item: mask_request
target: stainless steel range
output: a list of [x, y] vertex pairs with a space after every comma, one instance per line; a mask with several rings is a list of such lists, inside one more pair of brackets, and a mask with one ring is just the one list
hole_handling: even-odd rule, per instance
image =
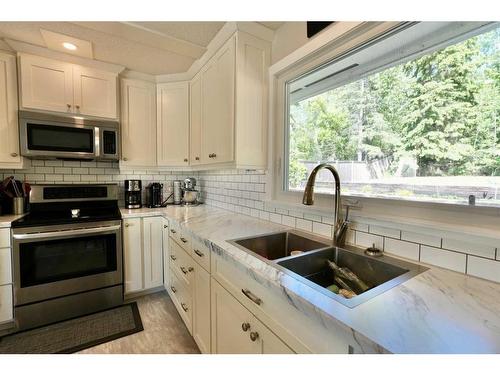
[[121, 240], [121, 218], [117, 203], [118, 195], [118, 186], [111, 185], [34, 185], [30, 194], [31, 209], [28, 215], [12, 223], [13, 249], [15, 317], [19, 330], [42, 325], [101, 310], [121, 304], [123, 299], [122, 245]]

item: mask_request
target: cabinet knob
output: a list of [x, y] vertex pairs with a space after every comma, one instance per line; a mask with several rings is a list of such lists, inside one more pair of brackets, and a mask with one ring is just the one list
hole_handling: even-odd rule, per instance
[[128, 161], [128, 158], [124, 157], [123, 156], [123, 161]]
[[189, 241], [183, 237], [180, 237], [180, 239], [183, 243], [187, 243]]
[[80, 105], [75, 105], [76, 109], [79, 110], [80, 109]]
[[172, 234], [175, 234], [177, 232], [173, 229], [170, 230]]
[[186, 304], [185, 303], [181, 303], [182, 310], [183, 309], [186, 313], [188, 310], [188, 308]]
[[188, 272], [185, 267], [181, 266], [180, 269], [183, 273], [183, 274], [187, 274]]
[[67, 108], [70, 109], [71, 108], [71, 104], [67, 104]]
[[209, 153], [209, 158], [215, 158], [216, 156], [216, 154], [215, 153], [211, 153], [210, 155]]
[[241, 325], [243, 331], [245, 332], [249, 330], [250, 328], [250, 324], [247, 322], [242, 323], [242, 327]]
[[188, 159], [186, 158], [185, 157], [184, 162], [188, 162]]
[[163, 228], [168, 228], [168, 226], [166, 225], [164, 225]]
[[177, 258], [173, 255], [170, 255], [170, 258], [175, 261], [176, 259]]
[[127, 223], [125, 223], [125, 227], [128, 227], [132, 224]]
[[197, 156], [196, 158], [195, 156], [195, 160], [199, 161], [200, 159], [201, 158]]
[[193, 267], [189, 267], [188, 270], [189, 272], [193, 272], [194, 270], [194, 268]]
[[253, 342], [257, 340], [259, 337], [259, 336], [258, 332], [250, 332], [250, 338], [252, 342], [253, 340]]
[[176, 293], [177, 291], [177, 289], [173, 286], [171, 286], [171, 289], [173, 293]]
[[18, 155], [18, 154], [14, 152], [10, 154], [12, 158], [13, 157], [17, 157]]

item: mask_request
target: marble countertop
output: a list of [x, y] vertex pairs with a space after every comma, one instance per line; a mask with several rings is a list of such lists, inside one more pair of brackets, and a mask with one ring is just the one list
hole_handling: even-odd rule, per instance
[[285, 293], [291, 304], [321, 324], [327, 329], [338, 329], [339, 324], [350, 331], [357, 342], [369, 342], [366, 352], [419, 353], [500, 353], [500, 284], [434, 267], [354, 308], [349, 308], [304, 284], [269, 264], [230, 244], [227, 240], [272, 232], [290, 228], [217, 208], [203, 205], [196, 207], [187, 207], [170, 206], [166, 208], [152, 209], [121, 210], [123, 217], [163, 216], [176, 221], [198, 238], [207, 240], [252, 271], [260, 280], [280, 292]]
[[24, 216], [26, 214], [21, 214], [19, 215], [0, 215], [0, 228], [10, 228], [12, 222]]

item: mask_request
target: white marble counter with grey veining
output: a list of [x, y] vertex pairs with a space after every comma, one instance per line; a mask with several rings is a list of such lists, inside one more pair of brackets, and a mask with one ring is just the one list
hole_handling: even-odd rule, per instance
[[204, 205], [196, 207], [182, 207], [174, 206], [156, 209], [121, 210], [123, 218], [160, 215], [175, 221], [198, 238], [210, 241], [213, 251], [218, 251], [240, 263], [251, 272], [255, 279], [285, 294], [292, 305], [328, 329], [335, 330], [342, 329], [349, 330], [361, 351], [370, 352], [414, 353], [500, 353], [500, 284], [434, 267], [395, 287], [353, 308], [349, 308], [290, 276], [269, 264], [230, 244], [227, 240], [277, 231], [288, 227]]
[[10, 228], [12, 222], [22, 217], [27, 214], [23, 214], [17, 215], [10, 214], [8, 215], [0, 215], [0, 228]]

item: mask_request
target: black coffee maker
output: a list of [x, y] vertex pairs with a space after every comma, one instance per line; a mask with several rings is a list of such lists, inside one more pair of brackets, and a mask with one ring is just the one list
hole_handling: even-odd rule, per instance
[[151, 183], [147, 186], [146, 190], [147, 196], [147, 206], [150, 207], [161, 207], [162, 205], [162, 196], [163, 184], [159, 183]]
[[125, 180], [125, 208], [131, 209], [140, 208], [142, 207], [142, 185], [141, 180]]

